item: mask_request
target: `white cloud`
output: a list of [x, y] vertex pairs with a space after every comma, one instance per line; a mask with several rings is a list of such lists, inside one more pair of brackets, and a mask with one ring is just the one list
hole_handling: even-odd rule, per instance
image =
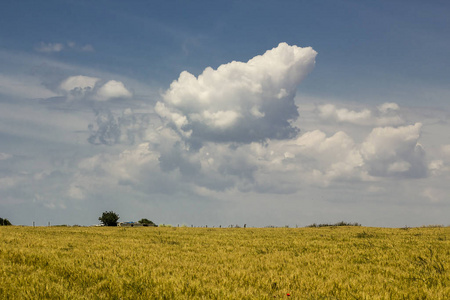
[[398, 111], [399, 109], [399, 108], [398, 104], [394, 103], [383, 103], [382, 105], [378, 107], [378, 110], [382, 113], [388, 113], [390, 111]]
[[93, 52], [95, 51], [93, 46], [89, 44], [87, 44], [83, 46], [79, 46], [77, 43], [73, 42], [68, 42], [67, 44], [69, 48], [77, 51], [84, 52]]
[[368, 165], [369, 174], [376, 176], [387, 176], [396, 174], [411, 177], [422, 177], [426, 175], [425, 153], [418, 141], [420, 136], [422, 126], [421, 122], [414, 125], [406, 126], [396, 128], [392, 127], [374, 128], [365, 141], [361, 146], [361, 153], [363, 157]]
[[[189, 146], [184, 144], [175, 130], [168, 127], [146, 126], [141, 137], [145, 143], [132, 147], [118, 156], [104, 155], [86, 161], [80, 167], [85, 170], [90, 169], [94, 177], [101, 173], [95, 173], [100, 168], [111, 176], [113, 182], [128, 182], [138, 189], [147, 189], [148, 183], [143, 178], [158, 176], [166, 178], [166, 184], [190, 183], [182, 188], [193, 193], [198, 190], [222, 191], [236, 189], [242, 192], [253, 191], [264, 193], [294, 193], [306, 185], [327, 186], [341, 182], [351, 183], [379, 181], [390, 177], [403, 178], [427, 176], [427, 168], [424, 155], [424, 151], [418, 142], [420, 135], [421, 123], [410, 126], [375, 128], [370, 132], [362, 143], [357, 143], [347, 132], [339, 131], [328, 136], [320, 130], [306, 132], [293, 139], [275, 140], [268, 140], [264, 143], [254, 142], [242, 144], [206, 142], [196, 151], [192, 151]], [[89, 186], [97, 179], [81, 181], [72, 191], [76, 195], [84, 184]], [[130, 110], [127, 115], [134, 115]]]
[[297, 129], [291, 125], [291, 121], [298, 117], [297, 107], [294, 102], [294, 96], [298, 85], [314, 67], [316, 52], [311, 48], [302, 48], [281, 43], [277, 47], [251, 59], [246, 63], [234, 61], [220, 66], [215, 70], [208, 67], [197, 77], [185, 71], [181, 73], [179, 77], [163, 95], [163, 101], [156, 104], [155, 111], [173, 124], [182, 135], [201, 142], [206, 141], [224, 142], [231, 141], [243, 142], [260, 141], [267, 138], [280, 139], [295, 136]]
[[64, 91], [73, 94], [71, 95], [83, 96], [88, 92], [93, 90], [95, 86], [100, 79], [95, 77], [91, 77], [79, 75], [77, 76], [73, 76], [69, 77], [62, 82], [59, 87], [60, 89]]
[[98, 89], [96, 95], [98, 100], [103, 101], [104, 101], [115, 98], [131, 98], [132, 94], [129, 90], [125, 88], [124, 84], [120, 81], [110, 80]]
[[70, 41], [66, 43], [46, 43], [42, 42], [38, 44], [35, 48], [36, 52], [49, 53], [56, 53], [58, 52], [70, 50], [80, 52], [94, 52], [95, 50], [93, 46], [89, 44], [86, 44], [82, 46], [72, 41]]
[[[129, 192], [160, 193], [169, 194], [183, 192], [188, 192], [195, 187], [190, 187], [183, 183], [183, 179], [180, 173], [180, 167], [184, 172], [181, 160], [173, 162], [175, 168], [163, 171], [162, 154], [174, 149], [173, 144], [168, 151], [161, 152], [157, 151], [151, 143], [146, 142], [131, 147], [118, 153], [110, 154], [102, 153], [82, 160], [78, 165], [78, 171], [73, 177], [67, 192], [73, 199], [80, 199], [89, 195], [100, 193], [104, 193], [105, 190], [111, 190], [117, 193], [122, 192], [131, 193]], [[177, 156], [170, 156], [176, 159]]]
[[345, 123], [349, 123], [357, 125], [372, 126], [394, 126], [404, 124], [404, 121], [398, 113], [399, 107], [396, 103], [385, 103], [378, 107], [377, 106], [377, 111], [373, 111], [366, 108], [360, 111], [350, 110], [346, 108], [338, 108], [333, 104], [327, 104], [318, 106], [318, 114], [323, 119], [335, 122]]
[[320, 117], [324, 119], [332, 119], [339, 122], [347, 122], [361, 125], [367, 123], [368, 120], [372, 118], [371, 110], [365, 109], [359, 112], [349, 110], [344, 108], [338, 110], [335, 105], [331, 104], [327, 104], [318, 107]]
[[60, 52], [64, 49], [64, 45], [61, 43], [46, 43], [42, 42], [37, 46], [36, 45], [35, 50], [39, 52], [49, 53], [56, 52]]
[[344, 132], [340, 131], [330, 137], [326, 137], [326, 134], [318, 130], [307, 132], [296, 139], [295, 144], [300, 147], [298, 149], [301, 154], [319, 157], [322, 163], [330, 164], [335, 162], [342, 161], [355, 146], [353, 139]]
[[105, 101], [116, 98], [128, 98], [132, 97], [132, 94], [125, 86], [121, 81], [111, 80], [100, 86], [100, 78], [79, 75], [69, 77], [63, 81], [62, 81], [58, 88], [68, 94], [69, 99], [89, 99], [99, 101]]
[[450, 145], [442, 145], [439, 150], [435, 155], [435, 159], [430, 161], [428, 165], [428, 168], [432, 175], [440, 177], [442, 179], [446, 177], [446, 176], [450, 176]]
[[83, 46], [80, 49], [80, 51], [85, 52], [94, 52], [95, 50], [93, 46], [89, 44], [87, 44]]
[[114, 175], [120, 180], [131, 181], [135, 181], [139, 180], [140, 176], [139, 174], [142, 169], [154, 169], [158, 168], [158, 153], [152, 152], [149, 148], [149, 143], [143, 143], [138, 145], [132, 150], [126, 150], [121, 153], [117, 159], [112, 161], [106, 166], [109, 173]]
[[369, 160], [376, 159], [384, 160], [396, 155], [399, 152], [404, 152], [409, 150], [417, 145], [417, 141], [420, 136], [421, 123], [417, 123], [413, 125], [396, 128], [392, 127], [374, 128], [362, 146], [362, 152], [365, 158]]
[[[322, 186], [326, 186], [335, 181], [363, 181], [372, 180], [364, 168], [365, 163], [361, 155], [358, 150], [358, 146], [351, 137], [344, 132], [340, 131], [329, 137], [323, 132], [319, 130], [307, 132], [293, 140], [277, 141], [271, 141], [265, 149], [266, 154], [261, 156], [261, 148], [257, 160], [260, 166], [260, 170], [255, 175], [258, 179], [258, 189], [265, 190], [276, 190], [282, 187], [287, 191], [296, 191], [302, 188], [303, 184], [310, 184]], [[271, 174], [270, 176], [264, 174]]]
[[428, 168], [431, 170], [438, 170], [442, 168], [444, 164], [445, 163], [441, 160], [434, 160], [429, 163]]
[[[195, 176], [191, 174], [191, 181], [201, 186], [216, 189], [236, 187], [240, 190], [255, 190], [263, 192], [293, 192], [298, 190], [306, 183], [327, 186], [334, 182], [369, 182], [378, 181], [388, 177], [396, 177], [401, 178], [426, 176], [426, 166], [424, 151], [418, 142], [420, 135], [421, 124], [396, 128], [390, 127], [374, 129], [361, 144], [355, 142], [352, 137], [344, 132], [340, 131], [330, 136], [319, 130], [306, 132], [295, 139], [279, 140], [269, 140], [264, 145], [255, 142], [234, 147], [229, 144], [205, 143], [198, 153], [185, 153], [191, 161], [198, 161], [201, 166], [199, 173]], [[172, 157], [172, 161], [178, 160]]]

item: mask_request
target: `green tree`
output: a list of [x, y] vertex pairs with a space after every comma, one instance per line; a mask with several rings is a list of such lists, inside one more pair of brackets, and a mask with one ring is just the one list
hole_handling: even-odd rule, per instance
[[117, 226], [117, 223], [119, 219], [119, 215], [112, 211], [105, 211], [99, 219], [105, 227], [106, 226]]
[[12, 225], [10, 221], [8, 219], [4, 218], [0, 218], [0, 226], [3, 226]]
[[142, 224], [144, 226], [156, 226], [156, 224], [152, 221], [148, 219], [144, 218], [138, 221], [138, 223]]

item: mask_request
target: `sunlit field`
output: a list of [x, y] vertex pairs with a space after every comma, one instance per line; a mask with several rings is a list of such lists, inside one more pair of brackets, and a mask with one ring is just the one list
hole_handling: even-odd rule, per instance
[[450, 227], [392, 229], [355, 227], [289, 228], [165, 228], [142, 227], [138, 228], [78, 227], [25, 227], [5, 226], [0, 228], [0, 299], [271, 299], [278, 298], [301, 299], [450, 299]]

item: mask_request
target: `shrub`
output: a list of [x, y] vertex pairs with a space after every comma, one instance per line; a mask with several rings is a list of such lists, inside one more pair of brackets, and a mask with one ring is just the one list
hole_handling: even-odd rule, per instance
[[12, 225], [10, 221], [8, 219], [4, 218], [0, 218], [0, 226], [5, 226]]
[[144, 218], [138, 221], [138, 223], [142, 224], [144, 226], [152, 226], [156, 227], [157, 225], [152, 221], [148, 219]]

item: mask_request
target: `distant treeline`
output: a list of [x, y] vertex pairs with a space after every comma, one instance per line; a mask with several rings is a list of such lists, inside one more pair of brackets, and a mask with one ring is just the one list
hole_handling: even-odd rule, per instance
[[331, 224], [326, 223], [318, 224], [314, 223], [310, 225], [306, 226], [309, 227], [325, 227], [342, 226], [361, 226], [361, 224], [354, 222], [356, 223], [350, 223], [342, 221], [337, 223]]

